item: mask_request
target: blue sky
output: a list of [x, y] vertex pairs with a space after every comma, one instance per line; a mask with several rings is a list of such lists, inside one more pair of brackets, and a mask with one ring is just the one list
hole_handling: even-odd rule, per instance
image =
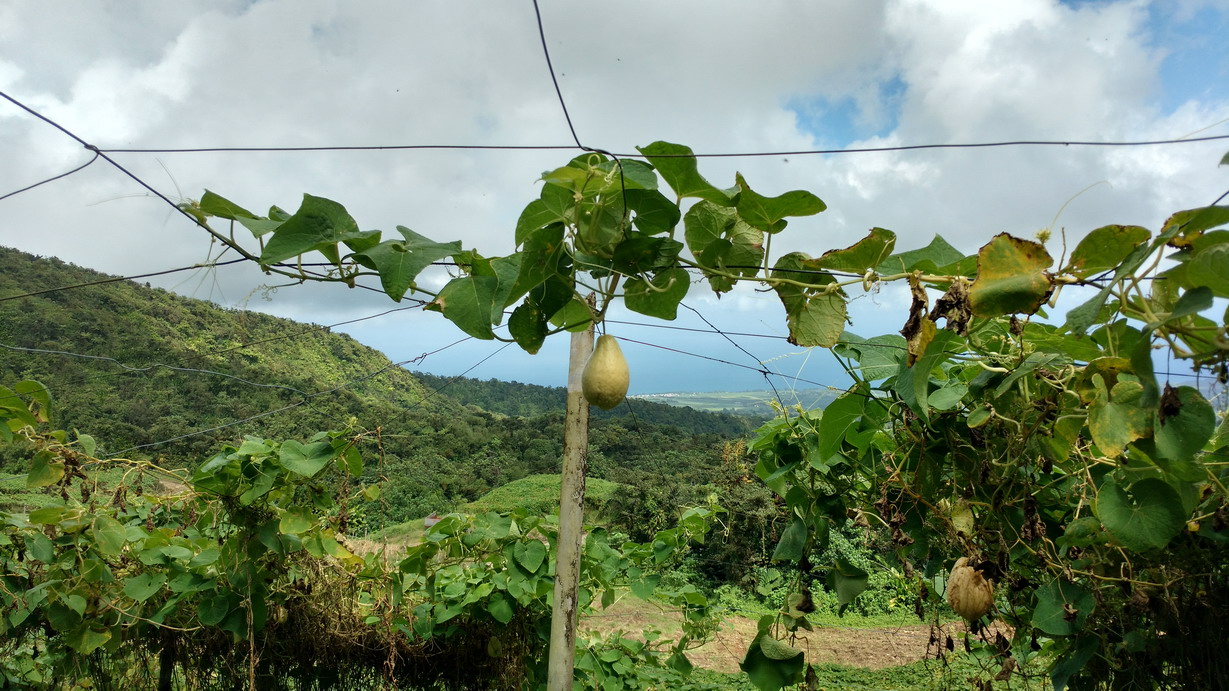
[[[589, 145], [620, 152], [659, 139], [686, 143], [698, 151], [776, 151], [1031, 139], [1141, 140], [1229, 134], [1229, 6], [1222, 0], [1059, 2], [1055, 0], [851, 0], [806, 4], [773, 0], [754, 4], [639, 0], [602, 4], [542, 0], [542, 15], [551, 53], [577, 134]], [[461, 1], [441, 4], [315, 0], [134, 1], [121, 6], [82, 2], [66, 13], [23, 2], [0, 5], [0, 88], [102, 147], [282, 146], [391, 143], [568, 144], [571, 139], [543, 60], [531, 3]], [[1157, 227], [1174, 210], [1206, 204], [1229, 187], [1229, 167], [1216, 167], [1229, 142], [1127, 149], [1027, 148], [703, 160], [700, 168], [711, 181], [728, 187], [737, 171], [766, 194], [807, 188], [828, 202], [828, 212], [795, 222], [773, 249], [817, 254], [853, 243], [874, 225], [897, 232], [899, 250], [924, 246], [936, 232], [970, 254], [998, 231], [1029, 237], [1053, 224], [1052, 254], [1107, 222]], [[440, 242], [457, 239], [489, 256], [512, 251], [511, 230], [522, 207], [537, 195], [537, 175], [570, 159], [573, 152], [414, 152], [119, 155], [118, 160], [166, 193], [191, 199], [211, 188], [250, 208], [295, 207], [304, 191], [340, 200], [367, 229], [405, 225]], [[61, 181], [0, 201], [0, 243], [123, 276], [189, 265], [211, 256], [207, 238], [115, 170], [100, 163]], [[798, 350], [784, 342], [784, 316], [774, 295], [746, 289], [718, 298], [696, 287], [685, 300], [721, 330], [758, 335], [733, 337], [751, 356], [717, 334], [610, 323], [632, 364], [634, 393], [765, 388], [761, 374], [717, 359], [841, 386], [843, 378], [827, 352]], [[254, 267], [241, 265], [152, 280], [184, 294], [321, 324], [357, 319], [398, 306], [380, 295], [330, 286], [275, 287]], [[89, 158], [77, 143], [6, 103], [0, 103], [0, 194], [70, 169]], [[401, 361], [445, 347], [462, 335], [438, 315], [409, 310], [339, 328]], [[531, 357], [509, 347], [470, 374], [551, 385], [564, 383], [564, 338]], [[851, 330], [864, 336], [898, 330], [909, 298], [897, 285], [855, 301]], [[472, 340], [430, 356], [413, 367], [445, 375], [465, 372], [500, 346]], [[709, 326], [683, 309], [673, 326], [704, 330]], [[422, 282], [437, 289], [448, 277], [439, 271]], [[616, 311], [616, 321], [650, 322], [647, 318]]]

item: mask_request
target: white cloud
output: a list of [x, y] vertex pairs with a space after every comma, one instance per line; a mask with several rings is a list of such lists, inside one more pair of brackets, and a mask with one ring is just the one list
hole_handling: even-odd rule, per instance
[[[578, 134], [586, 144], [623, 152], [659, 138], [688, 144], [700, 151], [800, 150], [836, 143], [867, 146], [1015, 139], [1148, 139], [1187, 135], [1229, 117], [1229, 95], [1223, 82], [1193, 80], [1178, 107], [1165, 106], [1161, 79], [1172, 33], [1157, 25], [1157, 7], [1137, 0], [1067, 6], [1051, 0], [999, 3], [910, 0], [746, 3], [637, 1], [611, 4], [542, 2], [547, 41]], [[29, 2], [0, 5], [0, 87], [103, 147], [141, 147], [423, 144], [567, 144], [571, 140], [543, 59], [531, 7], [523, 3], [437, 3], [304, 1], [128, 3], [122, 7], [80, 0], [52, 14]], [[701, 171], [717, 185], [731, 185], [736, 169], [766, 195], [802, 187], [818, 193], [831, 207], [818, 217], [796, 220], [774, 242], [774, 251], [821, 252], [855, 242], [873, 225], [897, 231], [901, 250], [924, 245], [938, 232], [969, 253], [1000, 230], [1031, 237], [1070, 200], [1058, 221], [1072, 241], [1106, 222], [1158, 226], [1171, 211], [1209, 202], [1229, 181], [1216, 164], [1228, 145], [1194, 145], [1127, 149], [1017, 148], [701, 160]], [[512, 251], [511, 230], [522, 207], [538, 194], [537, 174], [566, 162], [573, 152], [418, 151], [159, 155], [115, 154], [118, 161], [177, 200], [211, 189], [261, 213], [273, 203], [293, 210], [304, 191], [343, 201], [365, 229], [405, 225], [436, 240], [460, 239], [490, 255]], [[115, 273], [132, 274], [202, 261], [210, 247], [204, 235], [151, 196], [101, 161], [80, 174], [1, 202], [0, 242]], [[63, 171], [89, 158], [77, 143], [5, 103], [0, 103], [0, 194]], [[326, 323], [396, 305], [376, 294], [319, 286], [277, 290], [270, 303], [251, 298], [251, 307]], [[767, 334], [782, 325], [775, 295], [740, 291], [716, 301], [697, 286], [688, 299], [706, 312]], [[234, 303], [259, 294], [268, 278], [248, 267], [218, 271], [218, 285], [169, 277], [159, 284]], [[887, 290], [868, 300], [864, 319], [903, 309]], [[457, 332], [432, 313], [415, 318], [415, 334]], [[1217, 10], [1219, 4], [1191, 2], [1186, 17]], [[843, 117], [876, 136], [848, 142], [850, 124]], [[422, 280], [433, 289], [444, 279], [437, 273]], [[1229, 133], [1224, 122], [1201, 134]]]

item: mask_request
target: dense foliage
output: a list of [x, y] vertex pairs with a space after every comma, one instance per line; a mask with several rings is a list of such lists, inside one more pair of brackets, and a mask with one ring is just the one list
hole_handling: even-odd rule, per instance
[[[856, 384], [821, 414], [788, 415], [764, 428], [754, 443], [760, 478], [787, 504], [790, 520], [772, 556], [810, 573], [812, 554], [851, 515], [890, 527], [906, 568], [934, 576], [961, 556], [982, 576], [1008, 586], [1002, 615], [1016, 633], [985, 638], [985, 647], [1003, 662], [995, 678], [1009, 678], [1020, 661], [1044, 655], [1055, 686], [1156, 684], [1199, 688], [1225, 675], [1213, 649], [1184, 646], [1202, 605], [1225, 602], [1225, 474], [1216, 414], [1199, 388], [1157, 382], [1153, 347], [1224, 379], [1228, 349], [1226, 318], [1213, 318], [1214, 299], [1229, 297], [1224, 270], [1229, 254], [1229, 208], [1216, 206], [1176, 213], [1157, 234], [1135, 225], [1096, 228], [1056, 263], [1042, 242], [1000, 234], [968, 257], [937, 236], [926, 248], [895, 253], [895, 233], [876, 227], [851, 247], [770, 257], [771, 240], [794, 218], [826, 210], [820, 198], [800, 189], [769, 198], [753, 190], [740, 174], [728, 190], [707, 182], [689, 148], [659, 141], [639, 150], [647, 162], [587, 153], [544, 175], [542, 192], [522, 213], [515, 230], [517, 253], [492, 258], [397, 227], [400, 238], [362, 229], [337, 202], [308, 195], [294, 215], [275, 208], [262, 217], [210, 192], [191, 208], [206, 231], [267, 271], [308, 278], [286, 260], [320, 252], [334, 267], [325, 280], [352, 283], [361, 276], [378, 276], [387, 295], [400, 301], [429, 262], [448, 257], [461, 269], [429, 305], [473, 337], [514, 341], [531, 353], [552, 333], [601, 322], [614, 299], [645, 315], [671, 320], [692, 286], [688, 269], [699, 271], [718, 294], [749, 278], [772, 288], [782, 300], [792, 343], [831, 348], [845, 359]], [[806, 680], [803, 654], [780, 641], [807, 627], [812, 598], [800, 581], [777, 616], [765, 617], [743, 665], [755, 685], [771, 690]], [[914, 299], [900, 334], [864, 339], [845, 331], [848, 293], [894, 281], [907, 283]], [[822, 566], [844, 607], [869, 583], [868, 571], [840, 557]], [[1083, 286], [1093, 292], [1059, 327], [1036, 320], [1062, 291]], [[258, 251], [207, 224], [210, 216], [243, 226], [260, 242]], [[675, 192], [673, 202], [658, 190], [661, 179]], [[1217, 608], [1207, 623], [1227, 621]], [[507, 337], [495, 333], [507, 317]]]
[[[363, 462], [355, 432], [317, 434], [305, 441], [251, 438], [213, 454], [188, 475], [125, 458], [97, 459], [94, 438], [47, 429], [51, 398], [41, 384], [25, 381], [0, 390], [0, 436], [34, 449], [26, 484], [59, 494], [42, 508], [0, 516], [0, 684], [29, 688], [370, 688], [378, 683], [404, 688], [520, 688], [541, 677], [554, 568], [552, 549], [558, 529], [551, 518], [518, 510], [509, 514], [449, 515], [428, 529], [422, 541], [394, 554], [385, 549], [357, 555], [347, 544], [348, 517], [355, 506], [378, 497], [378, 486], [360, 486]], [[581, 676], [602, 684], [627, 678], [634, 689], [642, 676], [667, 679], [690, 670], [681, 653], [712, 630], [706, 598], [692, 587], [659, 589], [660, 572], [707, 532], [715, 510], [698, 507], [683, 514], [677, 526], [658, 532], [645, 544], [622, 541], [602, 530], [591, 530], [585, 542], [580, 596], [583, 610], [607, 605], [626, 592], [662, 599], [685, 612], [682, 636], [625, 652], [617, 640], [582, 652]], [[142, 475], [160, 480], [157, 491], [140, 490]], [[117, 482], [104, 484], [106, 470], [119, 471]]]

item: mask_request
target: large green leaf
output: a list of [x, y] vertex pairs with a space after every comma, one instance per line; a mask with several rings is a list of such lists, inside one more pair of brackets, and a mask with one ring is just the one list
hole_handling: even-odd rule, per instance
[[839, 606], [842, 611], [850, 604], [867, 588], [869, 580], [869, 573], [853, 564], [843, 557], [837, 558], [828, 575], [828, 586], [837, 592]]
[[672, 320], [676, 318], [678, 305], [686, 295], [690, 286], [690, 278], [687, 270], [677, 268], [657, 273], [649, 282], [638, 276], [632, 278], [625, 284], [624, 297], [626, 308], [636, 312], [661, 319]]
[[821, 294], [806, 298], [787, 312], [787, 323], [789, 330], [788, 342], [803, 347], [831, 347], [838, 342], [845, 328], [847, 307], [845, 297], [836, 291], [830, 294]]
[[839, 271], [851, 272], [860, 274], [871, 268], [881, 265], [891, 253], [895, 246], [896, 236], [892, 231], [880, 228], [872, 228], [864, 238], [848, 248], [831, 250], [820, 256], [815, 262], [819, 267]]
[[1080, 241], [1063, 271], [1079, 278], [1085, 278], [1115, 268], [1138, 246], [1149, 239], [1151, 234], [1148, 229], [1136, 226], [1110, 225], [1093, 230]]
[[1183, 528], [1185, 520], [1181, 498], [1173, 488], [1163, 481], [1155, 478], [1144, 478], [1124, 489], [1112, 476], [1107, 478], [1100, 488], [1094, 508], [1097, 516], [1116, 540], [1126, 548], [1136, 552], [1142, 552], [1164, 548]]
[[777, 691], [788, 686], [801, 682], [805, 663], [804, 653], [777, 640], [767, 633], [761, 633], [750, 645], [744, 660], [739, 666], [748, 675], [748, 679], [761, 691]]
[[433, 302], [428, 305], [427, 309], [440, 312], [468, 335], [489, 341], [494, 338], [491, 317], [493, 311], [500, 308], [496, 304], [496, 292], [499, 286], [499, 279], [491, 276], [465, 276], [455, 278], [445, 285]]
[[535, 301], [528, 299], [515, 308], [508, 321], [509, 333], [521, 348], [531, 354], [535, 354], [541, 347], [548, 333], [547, 318]]
[[403, 226], [396, 226], [404, 240], [388, 240], [354, 255], [355, 260], [379, 272], [382, 287], [387, 295], [396, 301], [400, 301], [407, 291], [415, 287], [415, 279], [423, 270], [434, 262], [459, 253], [462, 249], [460, 241], [448, 243], [437, 243]]
[[[700, 266], [720, 270], [739, 276], [755, 276], [763, 259], [763, 233], [739, 219], [735, 210], [703, 201], [692, 206], [684, 217], [685, 237], [688, 247]], [[724, 276], [708, 275], [715, 292], [725, 292], [733, 288], [734, 281]]]
[[1226, 269], [1229, 265], [1229, 243], [1222, 243], [1201, 249], [1194, 254], [1185, 267], [1186, 282], [1192, 286], [1206, 286], [1218, 297], [1229, 297], [1229, 273]]
[[865, 339], [846, 330], [833, 350], [839, 355], [856, 361], [864, 379], [874, 381], [895, 375], [906, 358], [907, 342], [903, 337], [895, 334], [887, 334]]
[[736, 183], [740, 191], [737, 196], [737, 208], [739, 216], [750, 225], [767, 233], [777, 233], [785, 227], [784, 219], [788, 217], [808, 216], [822, 212], [827, 208], [824, 202], [812, 193], [802, 190], [794, 190], [775, 197], [765, 197], [752, 190], [740, 173], [736, 173]]
[[330, 442], [319, 442], [308, 444], [303, 444], [294, 440], [287, 440], [282, 443], [279, 453], [280, 464], [289, 471], [308, 477], [314, 476], [322, 469], [337, 455]]
[[123, 589], [125, 595], [139, 602], [144, 602], [162, 589], [167, 577], [165, 573], [157, 572], [145, 572], [138, 575], [125, 579]]
[[536, 540], [532, 540], [525, 542], [518, 542], [514, 549], [514, 557], [517, 563], [521, 565], [526, 571], [532, 574], [537, 573], [546, 561], [547, 554], [546, 547], [540, 542]]
[[959, 335], [944, 329], [937, 331], [925, 350], [911, 367], [902, 359], [894, 388], [902, 400], [923, 420], [929, 420], [929, 395], [931, 371], [959, 348], [962, 341]]
[[659, 191], [655, 190], [628, 190], [626, 199], [629, 208], [635, 212], [633, 220], [634, 226], [645, 233], [656, 234], [669, 232], [678, 224], [682, 217], [682, 213], [678, 206]]
[[776, 547], [771, 557], [773, 561], [781, 561], [798, 562], [805, 555], [808, 536], [807, 524], [802, 518], [794, 517], [790, 524], [782, 534]]
[[826, 461], [840, 451], [847, 432], [861, 420], [868, 395], [862, 386], [848, 391], [824, 408], [819, 424], [819, 442], [817, 450], [821, 460]]
[[1171, 460], [1190, 460], [1200, 451], [1215, 432], [1217, 420], [1215, 411], [1209, 402], [1193, 387], [1182, 386], [1175, 389], [1168, 387], [1161, 398], [1154, 425], [1154, 439], [1156, 450], [1163, 458]]
[[658, 141], [643, 147], [636, 147], [646, 157], [679, 198], [695, 197], [724, 206], [730, 206], [734, 203], [731, 194], [714, 186], [699, 174], [693, 151], [687, 146]]
[[1088, 426], [1093, 440], [1104, 455], [1113, 458], [1121, 455], [1130, 442], [1152, 435], [1152, 409], [1140, 406], [1140, 399], [1145, 389], [1137, 380], [1124, 378], [1119, 380], [1110, 387], [1102, 374], [1093, 374], [1092, 381], [1095, 392], [1088, 410]]
[[1065, 691], [1069, 679], [1085, 667], [1088, 661], [1092, 659], [1099, 646], [1101, 639], [1094, 635], [1089, 635], [1076, 640], [1055, 663], [1051, 669], [1050, 675], [1053, 691]]
[[31, 463], [31, 469], [27, 476], [26, 482], [27, 488], [38, 488], [48, 486], [60, 481], [65, 476], [64, 461], [50, 451], [44, 449], [35, 453]]
[[261, 256], [261, 264], [271, 264], [287, 260], [311, 251], [321, 251], [332, 263], [339, 263], [337, 244], [364, 235], [343, 205], [328, 199], [305, 194], [303, 203], [297, 212], [279, 226], [265, 246]]
[[1003, 232], [996, 236], [978, 252], [978, 276], [969, 290], [970, 303], [974, 314], [981, 317], [994, 317], [1002, 315], [1020, 313], [1033, 314], [1038, 310], [1052, 288], [1052, 278], [1047, 272], [1053, 261], [1044, 247], [1038, 243], [1013, 237]]
[[95, 628], [96, 624], [84, 623], [76, 630], [69, 633], [65, 636], [65, 642], [74, 650], [83, 655], [89, 655], [109, 641], [112, 635], [110, 630], [105, 628]]
[[882, 274], [894, 274], [919, 270], [925, 273], [941, 273], [941, 268], [961, 261], [964, 257], [963, 253], [956, 249], [940, 236], [936, 234], [927, 247], [906, 251], [890, 256], [875, 267], [876, 272]]
[[1039, 630], [1052, 636], [1069, 636], [1081, 631], [1086, 620], [1096, 606], [1092, 594], [1080, 586], [1065, 580], [1056, 578], [1037, 590], [1037, 603], [1033, 613], [1032, 623]]
[[127, 530], [119, 521], [109, 516], [101, 515], [94, 519], [91, 530], [97, 547], [100, 553], [107, 556], [117, 556], [122, 552], [126, 539]]

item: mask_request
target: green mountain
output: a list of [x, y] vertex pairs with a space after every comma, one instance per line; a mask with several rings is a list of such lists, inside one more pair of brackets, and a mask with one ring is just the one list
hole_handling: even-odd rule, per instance
[[[224, 310], [210, 303], [128, 281], [72, 288], [111, 277], [50, 258], [36, 258], [6, 247], [0, 252], [0, 382], [32, 377], [51, 388], [64, 428], [90, 432], [110, 454], [130, 449], [133, 456], [187, 460], [209, 453], [222, 443], [250, 434], [284, 437], [309, 435], [320, 429], [345, 428], [352, 416], [361, 427], [386, 426], [387, 434], [412, 431], [411, 417], [453, 413], [457, 405], [434, 395], [407, 372], [350, 337], [313, 326], [248, 311]], [[70, 287], [25, 297], [18, 296], [64, 286]]]
[[[469, 380], [454, 382], [425, 375], [430, 387], [374, 350], [327, 329], [251, 312], [230, 310], [130, 281], [115, 280], [83, 287], [112, 277], [58, 261], [0, 247], [0, 385], [33, 378], [49, 386], [58, 407], [57, 426], [93, 435], [104, 453], [151, 459], [169, 466], [192, 466], [248, 434], [274, 438], [305, 438], [324, 429], [350, 429], [367, 435], [362, 445], [371, 479], [385, 482], [382, 500], [359, 518], [374, 527], [456, 508], [516, 479], [560, 471], [563, 418], [562, 389]], [[589, 476], [639, 486], [659, 484], [663, 478], [696, 485], [706, 483], [723, 442], [744, 434], [752, 425], [746, 419], [633, 401], [630, 414], [593, 420], [590, 433]], [[20, 448], [0, 446], [0, 472], [23, 472], [26, 461]]]

